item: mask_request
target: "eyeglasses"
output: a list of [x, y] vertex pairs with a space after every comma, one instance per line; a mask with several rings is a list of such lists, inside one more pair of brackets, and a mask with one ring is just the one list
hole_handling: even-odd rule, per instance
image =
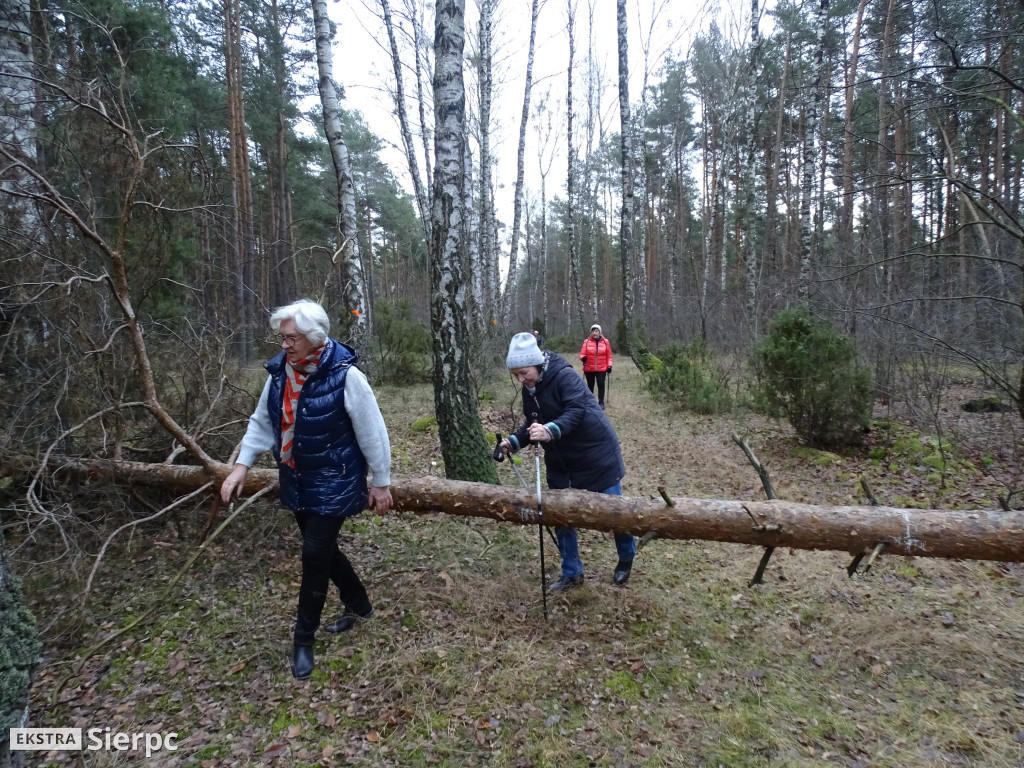
[[280, 344], [281, 346], [288, 347], [294, 346], [299, 339], [304, 337], [300, 335], [289, 335], [283, 336], [279, 334], [271, 337], [271, 341]]

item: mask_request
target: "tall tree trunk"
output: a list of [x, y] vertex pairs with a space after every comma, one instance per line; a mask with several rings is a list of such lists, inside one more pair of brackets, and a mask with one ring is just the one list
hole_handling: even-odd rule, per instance
[[883, 35], [880, 67], [881, 73], [878, 83], [878, 101], [876, 155], [876, 189], [873, 197], [874, 249], [880, 268], [875, 279], [881, 282], [880, 291], [883, 298], [888, 295], [891, 277], [890, 250], [890, 239], [892, 235], [890, 220], [889, 187], [891, 156], [889, 145], [889, 91], [891, 87], [891, 74], [894, 68], [894, 45], [896, 0], [888, 0]]
[[777, 101], [775, 133], [770, 156], [766, 163], [766, 186], [765, 243], [761, 261], [774, 269], [780, 269], [782, 260], [778, 256], [778, 238], [777, 234], [779, 187], [779, 179], [782, 149], [782, 138], [786, 109], [787, 91], [792, 43], [792, 32], [787, 35]]
[[470, 287], [470, 296], [467, 306], [468, 327], [474, 348], [479, 348], [487, 332], [488, 302], [489, 268], [484, 265], [480, 247], [479, 218], [473, 215], [475, 207], [473, 172], [474, 165], [469, 140], [463, 144], [464, 155], [463, 164], [463, 196], [462, 203], [465, 214], [464, 251], [463, 275], [467, 276]]
[[480, 272], [483, 283], [481, 319], [488, 330], [492, 322], [499, 314], [497, 302], [499, 295], [498, 289], [499, 275], [496, 242], [492, 237], [494, 229], [494, 217], [492, 191], [492, 164], [490, 147], [491, 111], [493, 83], [492, 76], [492, 42], [493, 0], [478, 0], [479, 10], [478, 36], [479, 40], [478, 73], [479, 108], [480, 181], [478, 202], [480, 265]]
[[[29, 702], [32, 674], [39, 661], [40, 644], [34, 617], [25, 604], [20, 581], [11, 570], [6, 551], [2, 528], [0, 528], [0, 768], [12, 768], [23, 765], [25, 752], [9, 750], [9, 729], [27, 727], [30, 712]], [[0, 28], [6, 23], [4, 17], [9, 11], [0, 11]], [[5, 52], [3, 46], [6, 41], [0, 40], [0, 56]], [[4, 31], [0, 29], [0, 38], [6, 37]]]
[[288, 303], [297, 297], [297, 284], [295, 279], [293, 245], [291, 235], [291, 190], [288, 183], [287, 162], [286, 125], [284, 111], [287, 97], [288, 77], [284, 55], [284, 48], [279, 31], [282, 25], [280, 18], [278, 0], [273, 0], [271, 9], [273, 28], [270, 32], [274, 37], [271, 56], [271, 64], [274, 78], [275, 96], [275, 144], [270, 166], [273, 186], [270, 230], [271, 234], [269, 252], [271, 263], [268, 270], [269, 290], [262, 290], [259, 295], [276, 307]]
[[853, 178], [853, 165], [854, 129], [853, 122], [861, 33], [864, 14], [868, 0], [860, 0], [852, 38], [850, 60], [846, 71], [844, 117], [844, 131], [842, 173], [842, 185], [843, 193], [839, 232], [839, 247], [840, 265], [848, 265], [852, 260], [854, 195]]
[[620, 227], [620, 252], [622, 276], [622, 294], [623, 298], [622, 319], [626, 352], [643, 372], [646, 368], [646, 360], [641, 360], [635, 314], [635, 303], [633, 287], [633, 262], [634, 240], [633, 224], [635, 208], [631, 109], [629, 99], [628, 31], [626, 9], [626, 0], [617, 0], [617, 29], [620, 130], [620, 154], [622, 195]]
[[229, 316], [239, 357], [247, 363], [254, 355], [255, 315], [251, 292], [254, 288], [254, 238], [253, 234], [251, 178], [243, 90], [243, 56], [241, 38], [241, 11], [238, 0], [223, 0], [222, 8], [225, 26], [225, 64], [228, 130], [230, 144], [229, 161], [233, 219], [228, 241], [230, 249], [229, 272], [231, 283], [229, 306]]
[[741, 103], [746, 103], [745, 127], [746, 131], [746, 158], [744, 178], [744, 198], [743, 213], [746, 220], [743, 230], [743, 258], [746, 268], [746, 294], [747, 318], [753, 339], [758, 337], [758, 325], [757, 288], [759, 269], [756, 246], [757, 218], [755, 214], [756, 197], [755, 192], [755, 170], [757, 142], [757, 90], [756, 83], [758, 56], [760, 47], [759, 26], [760, 5], [758, 0], [751, 0], [750, 41]]
[[[532, 223], [531, 206], [527, 204], [525, 212], [525, 230], [524, 247], [526, 267], [526, 283], [525, 288], [528, 299], [528, 316], [527, 321], [534, 329], [538, 330], [536, 307], [536, 261], [534, 241], [530, 236], [532, 229]], [[512, 296], [512, 301], [516, 301], [516, 296]], [[512, 288], [518, 292], [518, 286]], [[547, 329], [543, 329], [545, 334]]]
[[820, 0], [815, 18], [817, 44], [812, 79], [807, 90], [807, 99], [803, 129], [802, 174], [800, 194], [800, 270], [798, 282], [798, 296], [802, 301], [808, 298], [813, 269], [813, 229], [811, 217], [812, 203], [816, 197], [815, 184], [819, 159], [818, 137], [819, 127], [819, 113], [825, 101], [823, 97], [826, 84], [826, 61], [824, 53], [826, 28], [829, 0]]
[[[8, 750], [9, 728], [27, 726], [32, 672], [38, 661], [39, 646], [34, 618], [26, 606], [17, 577], [12, 573], [7, 556], [2, 526], [0, 526], [0, 767], [23, 765], [25, 752]], [[20, 161], [34, 164], [36, 158], [35, 77], [31, 29], [31, 6], [29, 0], [14, 0], [0, 8], [0, 106], [0, 145], [19, 155]], [[22, 244], [37, 243], [39, 220], [34, 205], [15, 191], [22, 191], [29, 178], [16, 167], [6, 167], [0, 179], [0, 228], [4, 232], [5, 246], [15, 246], [23, 255]]]
[[424, 229], [425, 238], [429, 240], [429, 204], [427, 194], [420, 173], [419, 164], [416, 159], [414, 143], [405, 100], [403, 70], [396, 39], [389, 0], [380, 0], [383, 18], [388, 36], [392, 67], [395, 75], [396, 87], [395, 99], [403, 145], [421, 223]]
[[[512, 308], [517, 290], [518, 247], [522, 214], [525, 172], [525, 156], [526, 138], [531, 98], [537, 24], [539, 13], [539, 0], [532, 0], [531, 9], [531, 22], [527, 64], [517, 152], [517, 175], [514, 193], [509, 266], [502, 303], [502, 325], [507, 328], [511, 321]], [[530, 324], [534, 321], [531, 291]]]
[[546, 332], [550, 333], [549, 327], [548, 300], [548, 270], [547, 266], [548, 258], [547, 221], [546, 192], [546, 174], [542, 174], [541, 181], [541, 212], [540, 235], [541, 241], [539, 270], [541, 287], [542, 320]]
[[429, 40], [426, 32], [423, 15], [426, 10], [426, 4], [412, 0], [405, 0], [408, 16], [413, 26], [413, 41], [414, 49], [417, 102], [424, 156], [424, 166], [425, 170], [424, 185], [428, 195], [428, 211], [433, 209], [433, 201], [429, 197], [434, 189], [432, 161], [433, 139], [431, 123], [427, 118], [427, 98], [424, 81], [430, 82], [432, 77], [431, 68], [428, 58], [429, 47], [420, 43]]
[[572, 284], [571, 288], [575, 302], [576, 316], [581, 330], [585, 330], [587, 323], [584, 316], [580, 258], [577, 247], [576, 232], [576, 183], [577, 163], [575, 137], [575, 115], [573, 90], [575, 63], [575, 40], [576, 0], [567, 0], [567, 26], [569, 57], [567, 72], [567, 212], [566, 231], [570, 272]]
[[434, 44], [435, 164], [432, 204], [430, 249], [431, 323], [433, 334], [433, 377], [437, 423], [447, 478], [496, 482], [497, 476], [483, 433], [469, 372], [465, 269], [467, 240], [467, 211], [465, 206], [466, 96], [462, 69], [465, 40], [464, 0], [440, 0], [436, 7]]
[[596, 320], [600, 315], [599, 310], [598, 263], [598, 229], [595, 225], [597, 214], [597, 185], [593, 183], [592, 177], [594, 161], [595, 128], [598, 117], [598, 77], [594, 54], [594, 32], [595, 0], [590, 0], [588, 5], [588, 56], [587, 93], [587, 113], [584, 188], [586, 198], [587, 230], [590, 247], [590, 282], [592, 317]]
[[339, 215], [338, 221], [339, 237], [338, 251], [335, 255], [340, 283], [340, 301], [332, 301], [330, 297], [325, 297], [325, 303], [337, 307], [340, 318], [338, 337], [352, 344], [360, 353], [364, 366], [371, 366], [369, 316], [367, 309], [365, 279], [359, 253], [354, 182], [348, 148], [343, 135], [337, 89], [333, 76], [333, 57], [331, 47], [333, 36], [332, 25], [327, 13], [326, 0], [313, 0], [312, 6], [316, 36], [316, 49], [319, 89], [325, 133], [331, 152], [337, 186]]

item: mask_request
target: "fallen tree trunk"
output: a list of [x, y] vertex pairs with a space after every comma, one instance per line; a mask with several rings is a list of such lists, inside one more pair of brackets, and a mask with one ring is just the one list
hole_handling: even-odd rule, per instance
[[[816, 506], [776, 500], [755, 502], [686, 498], [674, 500], [674, 508], [658, 501], [569, 490], [548, 490], [544, 496], [544, 523], [613, 532], [654, 533], [660, 538], [707, 540], [764, 546], [867, 554], [883, 544], [885, 553], [925, 557], [1024, 562], [1024, 512], [902, 509], [882, 506]], [[484, 518], [524, 525], [537, 523], [537, 504], [531, 493], [519, 488], [430, 478], [397, 481], [391, 486], [396, 511], [420, 514], [439, 513]], [[210, 476], [202, 467], [93, 460], [55, 459], [51, 465], [55, 476], [160, 487], [176, 491], [191, 491], [210, 481]], [[247, 494], [277, 482], [276, 470], [254, 469], [249, 472], [245, 489]], [[216, 467], [219, 481], [231, 470], [227, 464]]]

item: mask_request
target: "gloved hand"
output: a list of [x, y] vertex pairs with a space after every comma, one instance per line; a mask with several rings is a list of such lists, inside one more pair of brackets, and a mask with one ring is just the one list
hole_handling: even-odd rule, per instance
[[506, 438], [502, 438], [501, 433], [495, 433], [496, 441], [496, 446], [493, 455], [493, 460], [500, 462], [504, 460], [505, 456], [511, 454], [511, 442]]
[[610, 375], [612, 372], [612, 366], [609, 366], [606, 370], [607, 375]]
[[586, 363], [587, 359], [587, 355], [586, 357], [585, 355], [581, 357], [581, 362]]

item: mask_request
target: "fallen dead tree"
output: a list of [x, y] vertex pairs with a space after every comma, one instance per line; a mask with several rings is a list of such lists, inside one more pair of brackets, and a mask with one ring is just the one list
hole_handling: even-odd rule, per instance
[[[926, 510], [873, 506], [817, 506], [777, 500], [756, 502], [682, 498], [668, 505], [662, 501], [571, 491], [550, 491], [544, 495], [544, 522], [548, 525], [569, 525], [587, 529], [652, 535], [666, 539], [705, 540], [797, 549], [842, 551], [855, 555], [880, 552], [925, 557], [1024, 562], [1024, 512], [989, 510]], [[420, 514], [444, 514], [486, 518], [518, 524], [537, 523], [536, 501], [530, 492], [518, 488], [431, 478], [399, 480], [391, 486], [396, 511]], [[193, 490], [210, 481], [210, 475], [203, 467], [193, 466], [53, 458], [49, 469], [58, 478], [143, 485], [183, 492]], [[277, 471], [257, 468], [249, 472], [245, 492], [249, 494], [277, 482]], [[223, 479], [231, 468], [227, 465], [216, 465], [217, 480]]]

